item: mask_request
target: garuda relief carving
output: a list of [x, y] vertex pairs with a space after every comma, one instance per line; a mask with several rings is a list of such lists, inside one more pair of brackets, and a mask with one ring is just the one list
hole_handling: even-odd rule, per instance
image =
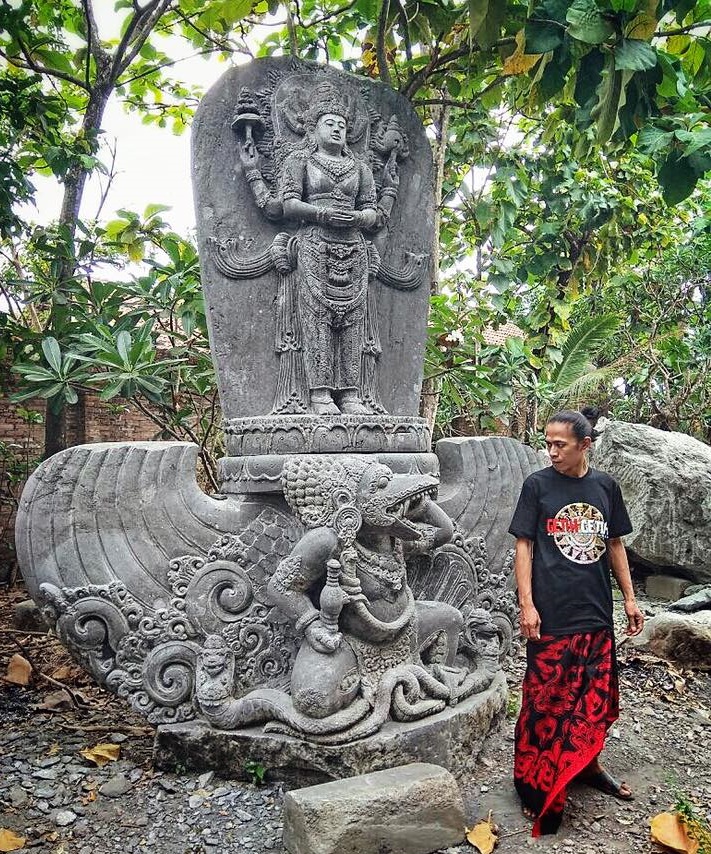
[[[495, 585], [489, 590], [482, 552], [453, 534], [452, 522], [435, 502], [438, 479], [430, 474], [396, 474], [379, 462], [345, 455], [287, 456], [281, 483], [286, 501], [262, 503], [213, 501], [187, 485], [189, 461], [173, 474], [173, 491], [158, 493], [140, 480], [144, 471], [163, 468], [174, 448], [123, 445], [109, 451], [89, 446], [70, 449], [43, 464], [28, 484], [33, 500], [21, 510], [18, 526], [23, 565], [33, 568], [38, 598], [61, 640], [96, 678], [156, 724], [200, 718], [217, 728], [229, 730], [263, 723], [269, 729], [325, 744], [347, 743], [373, 734], [388, 720], [409, 721], [432, 715], [489, 686], [500, 668], [501, 622], [509, 611], [504, 592]], [[160, 516], [162, 503], [185, 516], [184, 527], [152, 535], [151, 528], [115, 526], [112, 543], [96, 526], [93, 493], [113, 490], [112, 515], [118, 519], [140, 505]], [[210, 548], [160, 563], [160, 554], [175, 554], [186, 528], [196, 543], [216, 530], [224, 532]], [[60, 500], [76, 508], [57, 542], [50, 522]], [[87, 559], [102, 562], [101, 583], [64, 584], [97, 569]], [[44, 563], [62, 550], [62, 543], [73, 546], [49, 570]], [[117, 490], [116, 484], [138, 482], [135, 492]], [[416, 597], [408, 577], [409, 570], [422, 594]]]
[[277, 271], [276, 348], [279, 359], [278, 381], [272, 414], [369, 415], [385, 413], [377, 388], [377, 365], [381, 352], [374, 288], [375, 280], [389, 287], [407, 290], [421, 285], [425, 257], [407, 254], [401, 270], [385, 264], [376, 245], [387, 241], [387, 226], [398, 197], [399, 167], [409, 156], [408, 140], [395, 115], [386, 118], [369, 109], [363, 94], [338, 88], [318, 71], [271, 72], [269, 88], [256, 92], [242, 88], [233, 120], [243, 172], [254, 203], [268, 220], [286, 224], [291, 230], [278, 233], [266, 250], [250, 258], [239, 255], [237, 239], [211, 240], [212, 257], [219, 270], [228, 278], [246, 279]]

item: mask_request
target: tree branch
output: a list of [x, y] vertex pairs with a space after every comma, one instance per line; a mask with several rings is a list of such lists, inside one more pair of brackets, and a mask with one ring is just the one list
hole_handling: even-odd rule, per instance
[[653, 37], [666, 37], [685, 34], [699, 28], [711, 28], [711, 20], [704, 21], [698, 22], [682, 27], [665, 31], [658, 31], [653, 33]]
[[45, 75], [54, 78], [63, 80], [72, 84], [88, 92], [90, 90], [82, 80], [74, 77], [70, 74], [54, 69], [49, 68], [38, 63], [31, 56], [26, 45], [18, 39], [18, 43], [25, 58], [24, 62], [17, 57], [8, 55], [5, 51], [0, 50], [0, 55], [10, 64], [17, 68], [21, 68], [24, 70], [30, 70], [38, 74]]
[[152, 0], [131, 21], [116, 51], [111, 72], [111, 81], [116, 82], [122, 73], [128, 68], [140, 51], [155, 25], [171, 6], [173, 0]]
[[381, 80], [388, 85], [392, 84], [387, 58], [385, 42], [387, 27], [387, 23], [390, 5], [390, 0], [381, 0], [376, 43], [376, 54], [377, 58], [379, 75]]

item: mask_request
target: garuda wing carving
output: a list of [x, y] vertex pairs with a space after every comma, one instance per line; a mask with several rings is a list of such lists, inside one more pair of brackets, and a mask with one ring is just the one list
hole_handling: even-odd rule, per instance
[[217, 500], [202, 493], [194, 477], [198, 447], [187, 443], [136, 442], [96, 444], [69, 448], [43, 463], [27, 482], [16, 524], [18, 558], [30, 594], [41, 604], [63, 643], [100, 682], [129, 701], [134, 708], [155, 724], [192, 718], [196, 662], [209, 636], [223, 637], [235, 659], [235, 688], [239, 694], [257, 687], [281, 688], [287, 681], [296, 647], [293, 633], [275, 625], [281, 621], [266, 597], [266, 586], [279, 561], [289, 553], [304, 529], [291, 515], [273, 507], [236, 498]]
[[170, 561], [185, 554], [204, 555], [221, 535], [240, 530], [245, 524], [241, 502], [216, 500], [203, 493], [196, 482], [197, 446], [188, 443], [156, 442], [93, 444], [73, 447], [54, 455], [35, 471], [24, 489], [16, 523], [16, 546], [27, 589], [34, 598], [42, 582], [67, 587], [104, 584], [120, 580], [131, 595], [146, 605], [171, 595], [168, 573]]

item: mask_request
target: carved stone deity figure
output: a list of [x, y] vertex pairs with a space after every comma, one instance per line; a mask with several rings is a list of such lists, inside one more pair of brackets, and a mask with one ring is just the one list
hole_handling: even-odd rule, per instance
[[241, 146], [241, 160], [256, 203], [272, 218], [282, 217], [300, 224], [292, 244], [296, 250], [282, 259], [281, 268], [287, 268], [277, 334], [277, 350], [285, 363], [300, 341], [308, 398], [299, 389], [300, 364], [294, 372], [285, 364], [273, 412], [303, 411], [306, 406], [317, 415], [349, 414], [358, 415], [384, 411], [377, 398], [374, 366], [381, 352], [374, 297], [368, 283], [378, 274], [380, 259], [368, 233], [383, 227], [393, 206], [398, 187], [397, 148], [393, 147], [383, 169], [380, 200], [370, 166], [356, 156], [347, 143], [349, 116], [353, 115], [345, 97], [327, 82], [314, 88], [313, 101], [304, 114], [304, 145], [286, 156], [276, 190], [280, 206], [271, 197], [258, 166], [259, 157], [253, 140], [247, 136]]
[[[415, 424], [424, 342], [428, 274], [430, 267], [431, 156], [422, 129], [408, 106], [388, 89], [374, 91], [371, 84], [306, 63], [273, 60], [261, 76], [239, 71], [239, 88], [229, 117], [224, 104], [229, 92], [202, 105], [195, 128], [196, 196], [200, 241], [215, 272], [205, 274], [213, 347], [236, 355], [232, 363], [218, 364], [221, 399], [227, 421], [228, 449], [233, 454], [270, 452], [228, 437], [255, 428], [244, 421], [262, 417], [261, 431], [295, 421], [294, 416], [334, 417], [339, 425], [376, 425], [379, 432], [401, 430], [401, 439], [384, 441], [368, 450], [426, 450]], [[258, 370], [265, 382], [252, 387], [236, 386], [232, 378], [257, 368], [252, 351], [235, 358], [243, 340], [261, 338], [272, 328], [271, 352], [276, 354], [275, 371]], [[235, 151], [235, 174], [229, 185], [203, 164], [216, 146], [229, 143]], [[251, 288], [244, 314], [233, 316], [228, 302], [243, 298], [235, 289]], [[311, 453], [315, 449], [307, 440], [288, 449]], [[217, 136], [217, 122], [228, 128], [231, 136]], [[264, 287], [254, 292], [248, 282], [260, 278]], [[405, 448], [401, 440], [409, 428], [413, 436]], [[346, 441], [343, 451], [359, 449]], [[332, 441], [327, 450], [339, 450]]]

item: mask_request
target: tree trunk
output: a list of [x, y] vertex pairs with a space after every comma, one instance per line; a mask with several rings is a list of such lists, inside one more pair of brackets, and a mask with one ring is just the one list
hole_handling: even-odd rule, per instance
[[[64, 181], [64, 192], [58, 225], [67, 229], [69, 240], [73, 242], [77, 227], [83, 195], [89, 170], [82, 166], [76, 165], [70, 169]], [[97, 136], [112, 89], [111, 84], [103, 80], [97, 82], [92, 89], [84, 116], [80, 133], [84, 139], [94, 140]], [[57, 413], [48, 406], [46, 411], [44, 437], [44, 460], [67, 447], [66, 411], [64, 407]], [[66, 305], [55, 304], [52, 305], [50, 316], [45, 328], [47, 333], [53, 334], [60, 329], [69, 312]], [[73, 278], [76, 268], [72, 252], [61, 264], [58, 275], [58, 291]]]

